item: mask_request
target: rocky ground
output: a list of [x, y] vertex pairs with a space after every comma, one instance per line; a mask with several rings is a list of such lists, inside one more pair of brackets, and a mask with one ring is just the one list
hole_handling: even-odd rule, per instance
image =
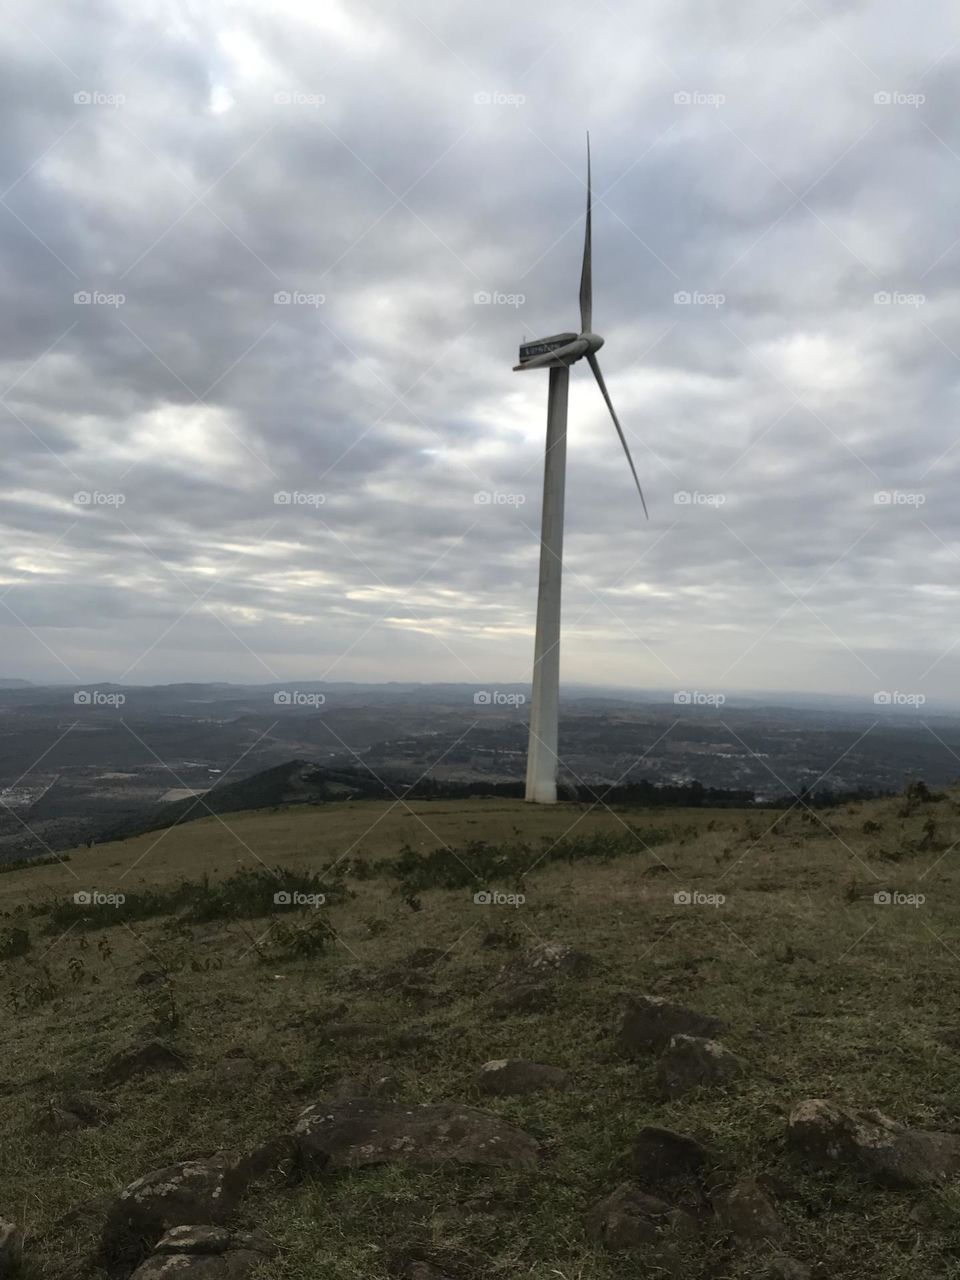
[[[567, 812], [564, 833], [524, 851], [503, 841], [490, 857], [475, 846], [478, 805], [464, 807], [464, 840], [426, 838], [392, 870], [386, 858], [401, 845], [379, 809], [354, 808], [355, 840], [324, 844], [325, 810], [299, 815], [285, 845], [274, 814], [212, 820], [191, 829], [209, 841], [208, 882], [148, 901], [132, 892], [115, 915], [62, 905], [89, 872], [105, 893], [126, 886], [170, 888], [176, 848], [142, 842], [76, 853], [68, 864], [0, 875], [0, 990], [4, 1003], [4, 1050], [0, 1068], [0, 1278], [221, 1279], [431, 1280], [664, 1277], [896, 1280], [960, 1275], [960, 1014], [957, 1010], [957, 796], [911, 795], [819, 814], [678, 813], [664, 831], [660, 814]], [[232, 840], [248, 867], [267, 860], [293, 899], [302, 874], [348, 852], [321, 905], [253, 901], [215, 892], [237, 874], [224, 851]], [[406, 824], [432, 826], [429, 805]], [[521, 831], [526, 811], [518, 804], [510, 819]]]

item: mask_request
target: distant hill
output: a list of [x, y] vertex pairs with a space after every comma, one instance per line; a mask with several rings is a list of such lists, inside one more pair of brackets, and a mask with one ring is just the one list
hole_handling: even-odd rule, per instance
[[24, 679], [14, 678], [0, 678], [0, 688], [7, 689], [17, 689], [34, 687], [33, 682]]
[[[521, 800], [525, 790], [521, 781], [507, 783], [439, 781], [427, 778], [413, 779], [396, 775], [376, 776], [364, 769], [331, 768], [296, 759], [238, 780], [221, 783], [200, 795], [166, 803], [136, 816], [127, 815], [104, 828], [97, 836], [97, 842], [118, 840], [219, 814], [361, 800], [419, 799], [448, 800], [482, 797]], [[563, 798], [591, 805], [631, 804], [647, 807], [748, 808], [756, 804], [753, 791], [704, 787], [700, 782], [671, 786], [642, 782], [614, 787], [561, 787]]]

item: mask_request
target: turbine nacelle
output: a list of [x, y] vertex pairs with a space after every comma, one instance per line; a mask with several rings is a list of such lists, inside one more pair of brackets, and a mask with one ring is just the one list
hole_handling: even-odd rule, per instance
[[585, 356], [592, 356], [604, 343], [604, 339], [591, 331], [579, 334], [567, 333], [555, 335], [521, 344], [519, 351], [519, 362], [513, 371], [520, 371], [527, 369], [566, 367]]

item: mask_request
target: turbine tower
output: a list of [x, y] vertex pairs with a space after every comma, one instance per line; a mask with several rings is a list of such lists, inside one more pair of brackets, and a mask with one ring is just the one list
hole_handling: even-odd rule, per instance
[[562, 560], [569, 367], [584, 356], [588, 361], [610, 412], [647, 516], [647, 510], [637, 473], [623, 432], [606, 387], [596, 355], [605, 340], [592, 331], [592, 207], [589, 133], [587, 137], [587, 200], [584, 248], [580, 287], [580, 334], [563, 333], [521, 344], [516, 371], [549, 368], [549, 380], [538, 599], [525, 800], [552, 805], [557, 797], [559, 694], [559, 661]]

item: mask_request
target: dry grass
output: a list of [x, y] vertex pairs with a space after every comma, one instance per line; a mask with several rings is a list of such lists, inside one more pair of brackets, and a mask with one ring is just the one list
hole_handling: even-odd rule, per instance
[[[786, 1111], [802, 1096], [823, 1096], [884, 1109], [909, 1124], [960, 1127], [960, 1054], [937, 1038], [943, 1026], [960, 1028], [956, 1005], [959, 806], [950, 798], [903, 815], [899, 799], [811, 818], [795, 811], [771, 831], [776, 814], [661, 810], [612, 814], [478, 801], [397, 806], [375, 803], [228, 817], [74, 854], [69, 865], [13, 872], [0, 878], [4, 910], [32, 932], [32, 951], [0, 964], [5, 1030], [0, 1085], [0, 1210], [26, 1224], [34, 1273], [62, 1278], [90, 1252], [97, 1223], [57, 1225], [68, 1209], [162, 1164], [223, 1147], [242, 1147], [288, 1127], [300, 1108], [327, 1093], [339, 1078], [387, 1072], [404, 1100], [475, 1099], [472, 1074], [488, 1058], [522, 1056], [565, 1066], [577, 1082], [570, 1092], [486, 1103], [544, 1140], [550, 1156], [536, 1177], [446, 1170], [441, 1176], [391, 1167], [251, 1197], [244, 1220], [272, 1232], [282, 1250], [267, 1279], [386, 1280], [395, 1253], [427, 1251], [463, 1277], [613, 1277], [657, 1275], [640, 1257], [604, 1257], [583, 1234], [584, 1210], [620, 1178], [628, 1137], [645, 1123], [663, 1124], [708, 1138], [739, 1172], [778, 1173], [794, 1191], [779, 1207], [788, 1227], [785, 1251], [820, 1267], [819, 1275], [884, 1280], [960, 1274], [960, 1203], [955, 1193], [892, 1193], [790, 1165], [782, 1143]], [[423, 890], [414, 911], [391, 879], [347, 880], [355, 896], [324, 909], [339, 941], [321, 954], [293, 960], [277, 942], [275, 918], [196, 925], [172, 916], [51, 938], [25, 909], [84, 887], [106, 892], [233, 873], [238, 864], [316, 869], [339, 856], [383, 858], [401, 849], [558, 836], [576, 821], [578, 832], [668, 826], [676, 837], [648, 853], [541, 867], [525, 878], [522, 908], [476, 906], [470, 890]], [[613, 1048], [623, 991], [669, 995], [726, 1020], [725, 1042], [750, 1064], [743, 1082], [670, 1102], [658, 1098], [652, 1062], [626, 1063]], [[483, 945], [486, 932], [505, 928], [524, 942], [561, 938], [596, 957], [592, 976], [560, 983], [556, 1007], [534, 1016], [502, 1016], [492, 1006], [501, 968], [517, 952]], [[159, 1029], [191, 1054], [188, 1073], [144, 1077], [107, 1089], [96, 1081], [99, 1068], [117, 1048]], [[114, 1103], [120, 1115], [110, 1126], [50, 1136], [35, 1131], [35, 1117], [50, 1097], [83, 1088]], [[769, 1249], [737, 1250], [710, 1234], [686, 1258], [684, 1276], [762, 1276]], [[384, 985], [415, 947], [443, 949], [419, 999], [398, 996]], [[340, 1002], [348, 1019], [380, 1028], [346, 1042], [324, 1033], [323, 1013]], [[134, 984], [142, 968], [168, 970], [170, 998]], [[921, 907], [874, 904], [877, 889], [925, 894]], [[727, 896], [721, 907], [677, 904], [678, 889]], [[397, 1036], [415, 1027], [425, 1034], [418, 1048], [403, 1047]], [[242, 1049], [256, 1065], [238, 1066], [231, 1049]], [[311, 921], [309, 909], [282, 918]]]

